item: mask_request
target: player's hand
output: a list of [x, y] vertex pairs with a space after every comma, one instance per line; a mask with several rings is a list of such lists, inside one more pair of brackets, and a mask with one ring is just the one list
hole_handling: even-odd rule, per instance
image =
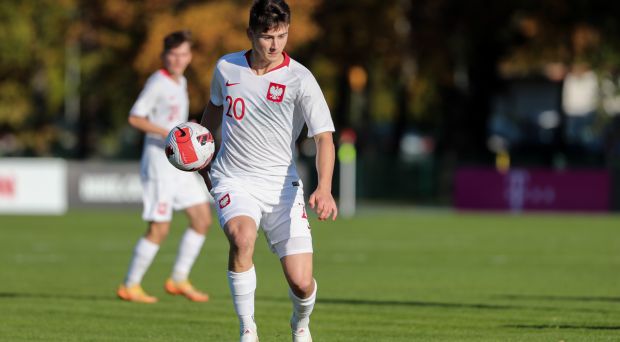
[[163, 128], [159, 129], [159, 134], [163, 139], [167, 139], [167, 135], [168, 136], [170, 131], [165, 129], [166, 128]]
[[318, 219], [322, 221], [328, 219], [331, 215], [332, 221], [335, 220], [338, 214], [338, 210], [334, 199], [330, 191], [326, 191], [318, 187], [311, 195], [309, 199], [309, 204], [312, 209], [317, 213]]

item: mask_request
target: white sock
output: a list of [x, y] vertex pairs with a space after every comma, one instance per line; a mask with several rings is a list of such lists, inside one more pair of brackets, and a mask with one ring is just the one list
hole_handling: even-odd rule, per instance
[[129, 287], [138, 284], [140, 284], [145, 273], [151, 264], [159, 249], [159, 245], [150, 241], [143, 237], [137, 243], [134, 248], [133, 254], [125, 280], [125, 285]]
[[233, 299], [233, 304], [240, 321], [240, 332], [243, 333], [248, 327], [256, 332], [256, 325], [254, 321], [254, 295], [256, 287], [256, 275], [254, 265], [252, 268], [247, 271], [238, 273], [232, 271], [228, 271], [228, 278], [230, 289]]
[[293, 314], [291, 320], [291, 326], [293, 330], [297, 330], [301, 328], [308, 328], [311, 314], [313, 310], [316, 299], [316, 295], [318, 286], [317, 285], [316, 280], [314, 280], [314, 291], [308, 298], [302, 299], [296, 296], [289, 287], [289, 296], [293, 304]]
[[200, 252], [205, 240], [205, 235], [200, 234], [191, 228], [187, 228], [180, 242], [177, 257], [173, 269], [171, 278], [176, 282], [179, 282], [187, 280], [191, 269]]

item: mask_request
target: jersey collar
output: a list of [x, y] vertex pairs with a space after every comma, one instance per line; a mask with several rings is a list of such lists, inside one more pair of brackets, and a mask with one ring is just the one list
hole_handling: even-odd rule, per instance
[[[269, 73], [281, 68], [290, 66], [290, 59], [289, 55], [285, 52], [283, 51], [282, 53], [284, 57], [284, 58], [281, 64], [270, 70], [266, 73]], [[248, 65], [251, 69], [251, 62], [250, 58], [252, 50], [250, 49], [249, 51], [248, 49], [244, 55], [246, 59]]]
[[182, 81], [181, 78], [179, 80], [175, 80], [174, 78], [169, 72], [166, 68], [161, 68], [160, 71], [163, 75], [170, 79], [170, 80], [176, 84], [181, 84]]

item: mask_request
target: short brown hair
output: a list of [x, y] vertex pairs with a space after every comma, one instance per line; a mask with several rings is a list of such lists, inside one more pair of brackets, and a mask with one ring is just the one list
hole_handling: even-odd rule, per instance
[[163, 52], [165, 53], [172, 49], [177, 47], [186, 42], [190, 43], [191, 46], [192, 40], [192, 36], [191, 31], [187, 30], [181, 30], [183, 31], [178, 31], [170, 33], [163, 40]]
[[256, 0], [253, 5], [250, 11], [249, 28], [254, 32], [265, 32], [272, 28], [276, 27], [282, 24], [290, 24], [291, 15], [289, 5], [283, 0]]

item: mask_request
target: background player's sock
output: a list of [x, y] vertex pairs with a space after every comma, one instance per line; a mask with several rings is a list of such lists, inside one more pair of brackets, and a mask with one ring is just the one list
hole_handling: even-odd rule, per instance
[[256, 287], [256, 275], [254, 265], [248, 271], [242, 272], [238, 272], [228, 271], [228, 279], [231, 292], [233, 299], [233, 304], [240, 321], [240, 330], [242, 334], [246, 328], [256, 331], [256, 327], [253, 316], [254, 316], [254, 295]]
[[289, 296], [293, 304], [293, 315], [291, 319], [291, 327], [293, 330], [297, 330], [300, 328], [308, 328], [309, 322], [309, 318], [313, 310], [316, 299], [317, 287], [316, 279], [314, 282], [314, 289], [312, 294], [307, 298], [302, 299], [296, 296], [289, 287]]
[[150, 241], [143, 237], [139, 240], [135, 246], [129, 268], [125, 280], [125, 286], [130, 287], [137, 284], [140, 284], [145, 273], [151, 264], [159, 249], [159, 245]]
[[173, 269], [171, 278], [172, 278], [174, 282], [181, 282], [187, 280], [191, 269], [200, 252], [205, 240], [205, 235], [200, 234], [191, 228], [187, 228], [180, 242], [177, 257]]

